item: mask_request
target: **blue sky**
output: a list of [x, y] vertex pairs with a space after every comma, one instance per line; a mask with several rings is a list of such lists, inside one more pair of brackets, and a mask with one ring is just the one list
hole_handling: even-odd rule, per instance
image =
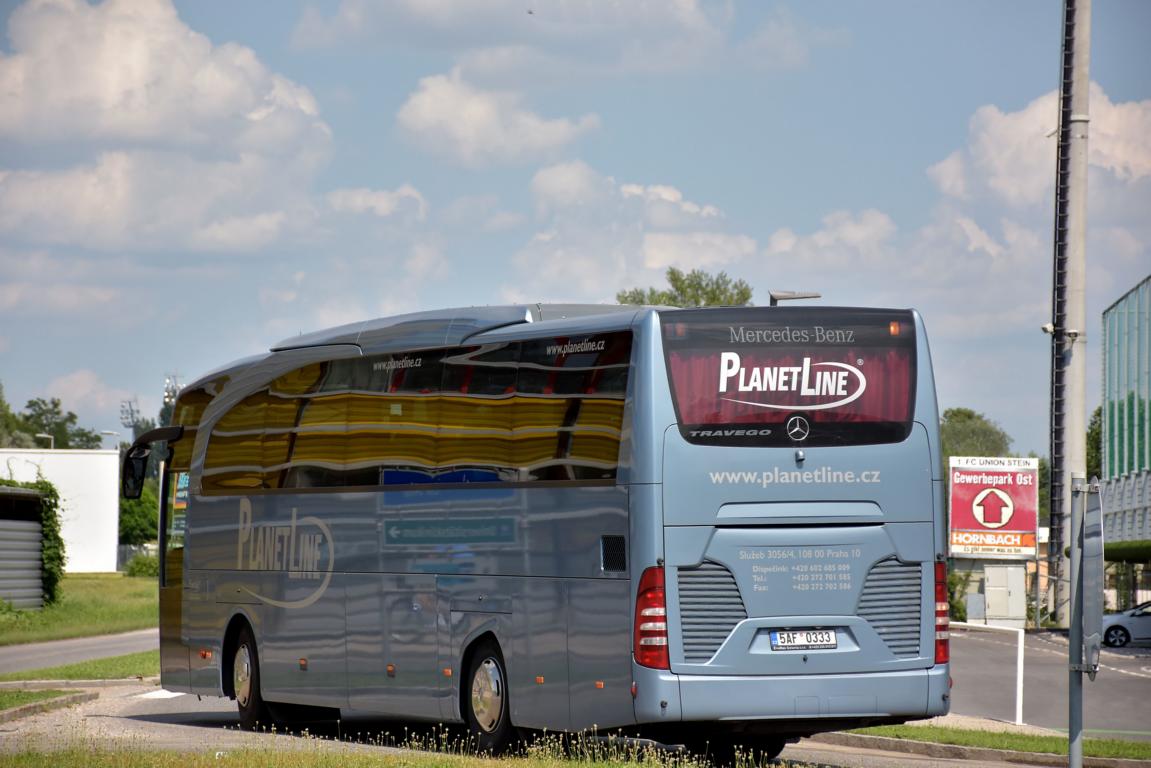
[[[91, 429], [118, 429], [119, 402], [135, 396], [148, 416], [158, 409], [166, 373], [184, 380], [300, 332], [401, 311], [517, 301], [611, 301], [618, 289], [662, 284], [667, 266], [722, 271], [751, 283], [760, 304], [772, 289], [820, 290], [825, 304], [916, 307], [929, 327], [941, 405], [974, 407], [1006, 428], [1018, 452], [1047, 451], [1049, 347], [1039, 328], [1050, 316], [1053, 156], [1062, 4], [1056, 0], [1001, 2], [637, 2], [517, 0], [335, 0], [331, 2], [116, 0], [29, 0], [0, 7], [0, 380], [11, 403], [55, 395]], [[1142, 0], [1095, 0], [1093, 17], [1089, 211], [1089, 402], [1099, 401], [1099, 313], [1151, 270], [1151, 8]]]

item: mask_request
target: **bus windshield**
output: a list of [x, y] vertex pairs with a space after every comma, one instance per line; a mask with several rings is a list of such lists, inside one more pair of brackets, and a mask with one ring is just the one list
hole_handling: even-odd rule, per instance
[[899, 442], [908, 437], [914, 408], [916, 359], [914, 321], [910, 311], [845, 309], [761, 308], [662, 311], [661, 316], [665, 356], [679, 427], [684, 439], [697, 444], [761, 446], [788, 446], [794, 444], [786, 426], [793, 417], [802, 416], [809, 428], [804, 445], [854, 445]]

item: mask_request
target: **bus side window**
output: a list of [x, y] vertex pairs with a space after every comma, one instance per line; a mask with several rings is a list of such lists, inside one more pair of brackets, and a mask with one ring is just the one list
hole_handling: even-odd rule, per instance
[[167, 470], [168, 488], [166, 526], [164, 533], [164, 556], [163, 585], [178, 583], [181, 579], [187, 521], [186, 517], [188, 504], [189, 476], [188, 471], [174, 470]]

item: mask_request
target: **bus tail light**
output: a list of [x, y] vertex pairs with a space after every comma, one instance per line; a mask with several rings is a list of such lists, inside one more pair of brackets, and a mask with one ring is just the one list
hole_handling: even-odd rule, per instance
[[634, 631], [634, 655], [637, 663], [643, 666], [658, 669], [670, 669], [664, 571], [664, 567], [648, 567], [641, 576], [636, 601]]
[[949, 603], [947, 566], [945, 562], [935, 562], [935, 664], [949, 663]]

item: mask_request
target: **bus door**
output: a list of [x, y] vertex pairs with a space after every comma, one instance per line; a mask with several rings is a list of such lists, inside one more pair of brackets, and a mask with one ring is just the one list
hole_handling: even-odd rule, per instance
[[174, 425], [151, 430], [138, 437], [124, 456], [121, 477], [121, 489], [125, 499], [141, 498], [149, 467], [158, 465], [159, 485], [158, 523], [160, 564], [159, 585], [159, 622], [161, 669], [161, 684], [170, 690], [190, 691], [190, 660], [188, 648], [181, 642], [184, 592], [184, 557], [186, 516], [189, 498], [188, 473], [194, 428], [186, 430], [183, 426]]
[[161, 571], [159, 592], [160, 626], [161, 683], [164, 688], [175, 691], [190, 691], [190, 674], [189, 649], [181, 640], [183, 619], [184, 563], [186, 520], [189, 495], [189, 475], [187, 467], [181, 465], [173, 452], [173, 459], [161, 465], [162, 478], [160, 522]]
[[[939, 538], [935, 523], [938, 469], [928, 426], [935, 430], [934, 393], [922, 399], [931, 414], [916, 423], [916, 383], [930, 380], [930, 362], [911, 311], [790, 308], [743, 308], [661, 312], [665, 356], [678, 423], [664, 432], [663, 499], [671, 671], [686, 675], [821, 675], [922, 669], [934, 665], [934, 584]], [[884, 706], [869, 693], [871, 702], [843, 703], [848, 711], [871, 711]], [[788, 701], [783, 707], [812, 707], [826, 714], [835, 703]]]

